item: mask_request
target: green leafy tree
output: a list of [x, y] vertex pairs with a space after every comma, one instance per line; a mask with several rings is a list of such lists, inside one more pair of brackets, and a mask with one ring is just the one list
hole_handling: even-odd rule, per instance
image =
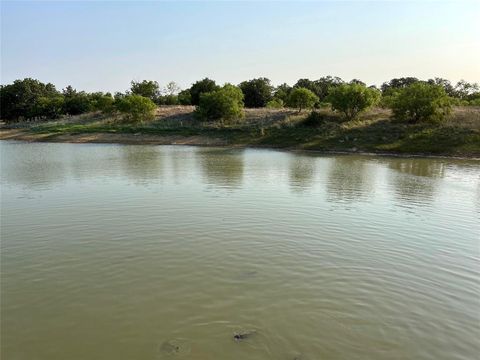
[[204, 79], [199, 81], [198, 81], [192, 85], [190, 89], [191, 103], [193, 105], [199, 105], [200, 99], [200, 95], [203, 93], [211, 92], [216, 90], [220, 87], [216, 85], [215, 81], [207, 78]]
[[340, 77], [326, 76], [314, 81], [307, 79], [302, 79], [298, 80], [294, 87], [295, 88], [304, 88], [308, 89], [314, 93], [319, 99], [317, 106], [320, 101], [324, 101], [328, 95], [331, 88], [338, 86], [344, 82]]
[[82, 91], [78, 93], [73, 87], [69, 85], [63, 90], [64, 100], [65, 98], [64, 105], [64, 112], [71, 115], [78, 115], [93, 110], [93, 103], [91, 97], [86, 93]]
[[315, 104], [319, 101], [319, 98], [310, 90], [306, 88], [300, 88], [294, 88], [291, 93], [288, 100], [288, 104], [290, 107], [297, 108], [300, 113], [304, 109], [309, 109], [313, 108]]
[[315, 84], [316, 89], [315, 94], [319, 97], [320, 101], [325, 101], [331, 90], [332, 89], [339, 86], [345, 82], [339, 77], [333, 76], [327, 76], [319, 79], [314, 82]]
[[244, 95], [244, 102], [246, 107], [253, 108], [265, 107], [268, 101], [272, 100], [272, 95], [274, 88], [271, 84], [269, 79], [265, 78], [259, 78], [246, 81], [242, 82], [239, 86], [242, 91]]
[[468, 100], [470, 96], [478, 92], [480, 88], [479, 84], [477, 83], [470, 83], [464, 80], [460, 80], [455, 86], [453, 90], [453, 96], [459, 98], [463, 100]]
[[287, 104], [288, 98], [292, 90], [292, 87], [285, 83], [283, 83], [276, 88], [274, 92], [274, 98], [282, 100], [282, 101], [285, 105], [286, 102]]
[[54, 119], [59, 117], [63, 114], [64, 104], [64, 97], [60, 94], [56, 95], [47, 97], [40, 97], [37, 102], [38, 112], [39, 116], [43, 116], [50, 119]]
[[293, 88], [304, 88], [309, 90], [315, 94], [315, 95], [320, 92], [320, 91], [315, 81], [313, 81], [309, 79], [303, 78], [304, 79], [300, 79], [294, 84]]
[[203, 121], [219, 120], [228, 121], [238, 118], [244, 117], [243, 106], [244, 108], [243, 99], [243, 92], [237, 87], [230, 84], [226, 84], [220, 89], [205, 93], [200, 94], [200, 102], [195, 112], [198, 118]]
[[358, 79], [353, 79], [348, 83], [352, 84], [356, 84], [364, 86], [367, 86], [365, 85], [367, 84], [362, 81]]
[[365, 85], [354, 83], [344, 84], [331, 89], [328, 99], [332, 106], [333, 110], [341, 112], [348, 119], [353, 119], [357, 117], [359, 113], [366, 110], [379, 102], [381, 95], [379, 91], [375, 89], [366, 87]]
[[395, 78], [391, 80], [388, 82], [384, 82], [381, 86], [381, 90], [383, 95], [386, 96], [392, 95], [397, 91], [410, 85], [419, 81], [419, 79], [415, 77], [403, 77], [401, 78]]
[[191, 105], [191, 94], [189, 89], [187, 89], [179, 92], [178, 96], [178, 100], [179, 104], [184, 105]]
[[[0, 91], [0, 115], [3, 120], [12, 121], [22, 118], [31, 118], [39, 116], [43, 116], [44, 107], [38, 104], [40, 98], [58, 97], [61, 94], [56, 90], [54, 85], [49, 83], [45, 84], [35, 79], [30, 78], [26, 78], [22, 80], [16, 80], [11, 84], [1, 86]], [[45, 99], [41, 101], [45, 104]]]
[[433, 85], [422, 82], [416, 82], [398, 91], [393, 97], [391, 103], [391, 107], [396, 118], [415, 123], [428, 120], [442, 120], [451, 110], [451, 100], [447, 95], [444, 88], [439, 85]]
[[127, 119], [133, 122], [141, 122], [153, 119], [154, 117], [156, 106], [154, 102], [149, 98], [138, 95], [133, 94], [122, 97], [115, 100], [115, 106], [118, 111], [126, 116]]
[[136, 81], [131, 81], [131, 86], [130, 90], [131, 94], [135, 95], [139, 95], [150, 99], [155, 102], [157, 101], [160, 94], [160, 88], [158, 82], [154, 81], [144, 80], [140, 82]]
[[454, 87], [449, 80], [444, 79], [442, 78], [436, 77], [428, 80], [427, 83], [433, 85], [439, 85], [443, 87], [448, 96], [454, 97], [457, 95]]

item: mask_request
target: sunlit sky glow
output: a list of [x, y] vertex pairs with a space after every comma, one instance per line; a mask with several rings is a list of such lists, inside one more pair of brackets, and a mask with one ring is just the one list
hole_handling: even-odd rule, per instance
[[18, 78], [33, 77], [61, 88], [69, 84], [86, 91], [125, 91], [131, 80], [154, 79], [163, 85], [174, 79], [183, 89], [202, 77], [210, 77], [220, 83], [229, 82], [234, 83], [260, 76], [269, 77], [275, 85], [284, 82], [292, 84], [304, 77], [315, 79], [327, 75], [339, 76], [346, 80], [357, 78], [371, 84], [379, 84], [394, 77], [415, 76], [423, 79], [439, 76], [455, 81], [463, 79], [480, 83], [480, 1], [398, 1], [342, 2], [338, 1], [298, 2], [160, 2], [92, 1], [20, 2], [1, 1], [1, 83], [6, 84]]

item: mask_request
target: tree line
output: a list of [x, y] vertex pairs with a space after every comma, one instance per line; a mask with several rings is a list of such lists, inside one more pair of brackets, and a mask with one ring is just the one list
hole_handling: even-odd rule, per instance
[[397, 118], [415, 122], [427, 119], [441, 119], [449, 112], [452, 105], [480, 105], [480, 89], [478, 83], [469, 83], [463, 80], [455, 84], [443, 78], [436, 78], [425, 81], [412, 77], [396, 78], [382, 84], [380, 88], [369, 86], [357, 79], [347, 82], [338, 77], [328, 76], [316, 80], [300, 79], [292, 86], [285, 83], [274, 87], [268, 78], [258, 78], [242, 82], [236, 86], [231, 84], [219, 85], [213, 80], [205, 78], [194, 83], [190, 88], [183, 90], [174, 82], [170, 82], [163, 88], [154, 80], [132, 81], [129, 89], [123, 93], [112, 93], [78, 91], [69, 85], [59, 92], [52, 83], [45, 84], [35, 79], [27, 78], [0, 87], [0, 118], [5, 121], [15, 121], [23, 119], [51, 119], [66, 115], [76, 115], [93, 111], [101, 111], [107, 114], [118, 113], [133, 121], [142, 121], [153, 118], [156, 105], [196, 105], [195, 115], [201, 120], [227, 120], [243, 117], [243, 108], [281, 108], [285, 107], [296, 108], [299, 112], [305, 109], [316, 109], [327, 107], [342, 114], [346, 119], [353, 119], [360, 113], [373, 106], [390, 107]]

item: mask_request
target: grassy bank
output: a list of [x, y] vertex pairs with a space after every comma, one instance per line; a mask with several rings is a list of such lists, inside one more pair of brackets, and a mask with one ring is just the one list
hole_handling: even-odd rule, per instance
[[205, 145], [251, 146], [281, 148], [289, 148], [324, 151], [373, 152], [403, 154], [426, 154], [454, 156], [480, 157], [480, 107], [457, 107], [443, 124], [428, 123], [415, 125], [400, 123], [391, 118], [390, 110], [374, 109], [362, 115], [357, 120], [345, 121], [338, 115], [328, 110], [319, 110], [314, 118], [309, 117], [309, 112], [299, 112], [289, 109], [246, 109], [245, 118], [234, 123], [200, 123], [193, 116], [194, 107], [188, 106], [165, 106], [158, 109], [155, 118], [151, 121], [139, 124], [128, 124], [117, 118], [94, 113], [39, 123], [20, 123], [3, 127], [0, 133], [0, 138], [46, 141], [70, 141], [86, 142], [169, 143], [183, 143]]

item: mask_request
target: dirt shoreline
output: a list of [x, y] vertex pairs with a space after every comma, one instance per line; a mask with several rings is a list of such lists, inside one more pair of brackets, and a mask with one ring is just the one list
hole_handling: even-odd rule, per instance
[[124, 133], [76, 133], [66, 134], [44, 133], [33, 133], [26, 129], [0, 129], [0, 140], [10, 140], [31, 142], [73, 143], [77, 144], [90, 143], [103, 144], [146, 145], [177, 145], [200, 146], [243, 148], [257, 148], [272, 149], [282, 151], [293, 151], [310, 152], [328, 154], [359, 155], [412, 158], [412, 157], [425, 158], [443, 158], [465, 160], [475, 160], [480, 161], [480, 157], [473, 155], [466, 155], [458, 156], [443, 154], [414, 153], [374, 152], [339, 150], [320, 150], [304, 149], [300, 147], [276, 147], [272, 145], [267, 145], [263, 146], [244, 144], [233, 144], [224, 139], [198, 135], [189, 136], [179, 135], [154, 135], [138, 133], [134, 134]]

